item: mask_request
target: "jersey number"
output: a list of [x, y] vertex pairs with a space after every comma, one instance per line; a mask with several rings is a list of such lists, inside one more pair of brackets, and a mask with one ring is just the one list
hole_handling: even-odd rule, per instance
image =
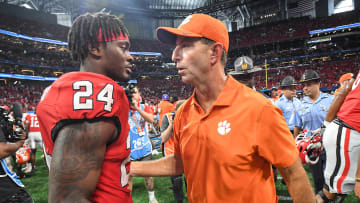
[[37, 117], [31, 117], [31, 123], [30, 127], [39, 127], [39, 123], [37, 119]]
[[129, 173], [129, 171], [127, 171], [126, 166], [127, 165], [130, 163], [130, 157], [127, 157], [127, 158], [123, 160], [120, 167], [121, 177], [121, 186], [124, 187], [127, 185], [128, 185]]
[[[73, 106], [74, 110], [89, 110], [94, 109], [93, 104], [93, 100], [94, 99], [90, 98], [94, 93], [93, 84], [89, 81], [77, 81], [73, 83], [73, 90], [74, 90], [78, 91], [74, 94], [73, 99]], [[105, 102], [104, 109], [106, 111], [111, 112], [112, 110], [112, 104], [114, 103], [113, 94], [114, 86], [111, 84], [106, 84], [104, 88], [103, 88], [97, 93], [96, 100], [97, 101]]]

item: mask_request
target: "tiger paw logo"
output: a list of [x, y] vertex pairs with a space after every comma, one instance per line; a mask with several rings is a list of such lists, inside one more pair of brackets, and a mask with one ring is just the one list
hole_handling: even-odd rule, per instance
[[220, 135], [224, 135], [228, 134], [231, 130], [230, 125], [232, 124], [228, 123], [226, 120], [218, 123], [218, 128], [217, 130]]

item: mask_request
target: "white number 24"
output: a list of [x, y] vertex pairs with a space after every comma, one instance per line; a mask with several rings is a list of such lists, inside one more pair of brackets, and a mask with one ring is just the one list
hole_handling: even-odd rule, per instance
[[[73, 95], [73, 109], [76, 110], [89, 110], [94, 109], [93, 100], [90, 96], [94, 95], [94, 91], [92, 82], [88, 81], [77, 81], [73, 83], [73, 90], [74, 90], [78, 91]], [[104, 109], [106, 111], [111, 112], [112, 108], [112, 104], [114, 103], [113, 95], [114, 87], [112, 84], [107, 84], [97, 93], [96, 100], [97, 101], [105, 102]]]

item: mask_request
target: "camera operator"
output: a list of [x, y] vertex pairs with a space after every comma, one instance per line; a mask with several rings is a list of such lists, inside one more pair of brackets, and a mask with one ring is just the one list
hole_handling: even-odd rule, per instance
[[25, 134], [23, 130], [17, 133], [23, 135], [22, 139], [15, 140], [14, 142], [8, 142], [7, 135], [4, 131], [3, 127], [1, 124], [0, 133], [0, 160], [1, 164], [0, 165], [0, 203], [16, 203], [20, 202], [25, 203], [32, 203], [33, 201], [30, 195], [26, 190], [21, 182], [17, 179], [17, 175], [9, 170], [4, 158], [17, 151], [21, 147], [23, 146], [25, 139]]

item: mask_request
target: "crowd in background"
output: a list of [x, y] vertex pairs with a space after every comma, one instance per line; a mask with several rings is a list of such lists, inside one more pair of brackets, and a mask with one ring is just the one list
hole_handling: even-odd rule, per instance
[[[309, 17], [303, 17], [251, 27], [230, 33], [230, 48], [227, 67], [230, 71], [236, 58], [245, 52], [242, 48], [251, 46], [255, 47], [250, 57], [254, 60], [254, 64], [264, 69], [255, 74], [256, 89], [261, 90], [273, 87], [279, 87], [281, 80], [288, 74], [299, 80], [302, 73], [307, 69], [313, 69], [320, 73], [322, 90], [330, 92], [335, 90], [338, 86], [338, 76], [347, 72], [354, 72], [360, 61], [356, 56], [358, 51], [348, 53], [338, 52], [332, 53], [338, 49], [334, 44], [325, 44], [317, 45], [317, 49], [307, 49], [302, 40], [307, 37], [310, 30], [330, 27], [357, 22], [360, 16], [358, 10], [342, 14], [338, 14], [325, 18], [310, 19]], [[37, 76], [58, 77], [67, 72], [79, 70], [79, 63], [72, 60], [66, 46], [27, 40], [0, 34], [0, 72], [5, 73]], [[151, 103], [159, 103], [162, 94], [175, 95], [185, 99], [191, 95], [192, 90], [190, 86], [183, 84], [174, 65], [168, 65], [171, 60], [172, 47], [161, 43], [155, 40], [131, 39], [131, 51], [140, 52], [157, 52], [163, 54], [159, 56], [134, 55], [133, 78], [137, 80], [144, 101]], [[0, 15], [3, 22], [0, 27], [2, 29], [30, 36], [66, 41], [69, 28], [61, 25], [45, 25], [33, 21], [20, 19], [3, 15]], [[4, 79], [0, 81], [2, 88], [0, 104], [11, 104], [15, 98], [22, 98], [21, 101], [27, 110], [32, 110], [39, 100], [42, 90], [51, 82], [29, 81], [21, 81], [21, 85], [13, 86], [14, 80]], [[256, 49], [257, 44], [273, 43], [273, 48]], [[315, 57], [311, 54], [329, 53], [330, 55]], [[298, 57], [298, 60], [280, 60], [288, 57]], [[267, 59], [267, 72], [265, 72], [265, 59]], [[285, 48], [280, 42], [287, 44]], [[296, 89], [301, 90], [300, 85]], [[295, 39], [303, 39], [298, 41]]]
[[309, 35], [309, 31], [333, 27], [350, 24], [360, 21], [360, 15], [359, 11], [353, 11], [351, 12], [343, 13], [325, 17], [320, 18], [312, 19], [308, 16], [270, 23], [264, 25], [264, 24], [247, 28], [234, 32], [230, 33], [230, 41], [234, 42], [236, 43], [232, 43], [233, 48], [238, 47], [247, 47], [262, 44], [275, 42], [280, 41], [289, 40], [293, 40], [299, 38], [305, 37]]

